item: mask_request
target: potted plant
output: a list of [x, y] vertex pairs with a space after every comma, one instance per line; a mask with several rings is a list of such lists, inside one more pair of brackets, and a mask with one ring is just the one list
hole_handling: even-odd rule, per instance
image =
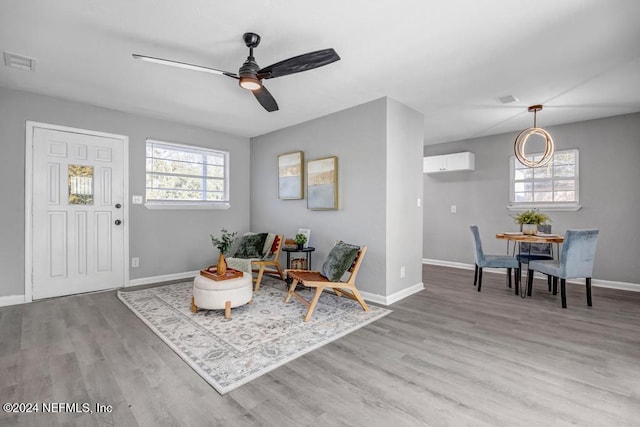
[[226, 274], [226, 270], [227, 266], [224, 256], [229, 250], [235, 241], [236, 240], [237, 232], [228, 232], [224, 227], [221, 231], [221, 236], [222, 237], [218, 238], [213, 235], [210, 235], [213, 246], [217, 248], [219, 252], [219, 256], [217, 266], [217, 274], [222, 275]]
[[307, 239], [305, 235], [301, 233], [297, 233], [294, 239], [297, 245], [298, 249], [303, 249], [305, 242], [306, 244]]
[[524, 211], [514, 217], [514, 223], [521, 225], [522, 231], [524, 234], [533, 235], [537, 234], [538, 226], [550, 222], [549, 216], [543, 213], [541, 213], [535, 209]]

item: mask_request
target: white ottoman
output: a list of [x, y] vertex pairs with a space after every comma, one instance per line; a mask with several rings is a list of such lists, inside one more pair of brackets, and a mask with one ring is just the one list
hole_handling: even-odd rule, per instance
[[198, 309], [225, 309], [225, 318], [230, 319], [230, 308], [241, 306], [251, 302], [253, 293], [252, 276], [246, 273], [241, 277], [219, 281], [215, 281], [198, 274], [194, 279], [194, 284], [191, 310], [194, 314]]

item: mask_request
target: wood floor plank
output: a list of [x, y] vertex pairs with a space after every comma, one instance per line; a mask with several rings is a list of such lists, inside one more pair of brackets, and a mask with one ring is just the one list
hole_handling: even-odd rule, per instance
[[136, 426], [159, 425], [314, 426], [319, 425], [416, 426], [468, 425], [473, 426], [594, 426], [636, 426], [640, 416], [640, 294], [612, 289], [593, 288], [593, 307], [587, 307], [583, 286], [567, 284], [568, 310], [561, 309], [559, 297], [549, 294], [545, 281], [535, 280], [533, 297], [522, 299], [505, 286], [505, 275], [484, 273], [482, 293], [473, 288], [473, 271], [425, 265], [423, 275], [425, 290], [390, 306], [394, 313], [297, 359], [223, 396], [216, 392], [110, 292], [84, 294], [0, 309], [0, 401], [90, 402], [114, 405], [113, 412], [98, 414], [0, 414], [0, 425], [56, 425]]

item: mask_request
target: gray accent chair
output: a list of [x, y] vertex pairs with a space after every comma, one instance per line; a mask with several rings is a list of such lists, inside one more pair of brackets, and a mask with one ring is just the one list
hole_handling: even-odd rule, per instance
[[515, 269], [515, 292], [518, 296], [520, 279], [520, 272], [518, 260], [514, 257], [506, 255], [485, 255], [483, 250], [478, 228], [476, 225], [471, 225], [470, 228], [474, 238], [475, 248], [475, 264], [474, 287], [477, 283], [477, 289], [480, 293], [482, 282], [482, 272], [484, 267], [495, 268], [506, 268], [507, 270], [509, 287], [511, 287], [511, 270]]
[[567, 309], [566, 296], [566, 279], [581, 278], [586, 278], [586, 291], [587, 305], [592, 307], [591, 283], [594, 261], [599, 230], [595, 229], [588, 229], [586, 230], [567, 230], [559, 260], [553, 260], [531, 261], [529, 264], [527, 291], [528, 295], [532, 296], [533, 280], [533, 272], [537, 271], [547, 275], [553, 278], [553, 293], [557, 295], [557, 279], [560, 278], [562, 307]]

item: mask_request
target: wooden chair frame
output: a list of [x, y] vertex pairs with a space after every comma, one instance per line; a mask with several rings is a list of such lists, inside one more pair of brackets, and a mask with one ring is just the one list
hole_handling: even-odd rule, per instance
[[[285, 275], [292, 280], [289, 290], [285, 298], [285, 303], [289, 302], [291, 296], [295, 296], [299, 300], [308, 307], [306, 314], [304, 318], [304, 322], [309, 321], [323, 291], [327, 288], [331, 288], [337, 296], [345, 296], [354, 300], [360, 304], [364, 311], [368, 312], [369, 308], [357, 289], [355, 283], [356, 276], [367, 249], [366, 245], [359, 250], [354, 261], [348, 270], [349, 276], [346, 282], [333, 282], [321, 275], [319, 271], [297, 270], [285, 269]], [[298, 284], [308, 287], [316, 289], [311, 301], [307, 300], [295, 291]]]
[[271, 258], [267, 260], [258, 260], [252, 261], [252, 272], [257, 273], [257, 276], [255, 282], [254, 292], [258, 292], [260, 287], [262, 278], [264, 274], [278, 275], [281, 280], [284, 280], [284, 275], [279, 262], [279, 256], [284, 243], [284, 235], [277, 235], [276, 237], [279, 241], [276, 249]]

